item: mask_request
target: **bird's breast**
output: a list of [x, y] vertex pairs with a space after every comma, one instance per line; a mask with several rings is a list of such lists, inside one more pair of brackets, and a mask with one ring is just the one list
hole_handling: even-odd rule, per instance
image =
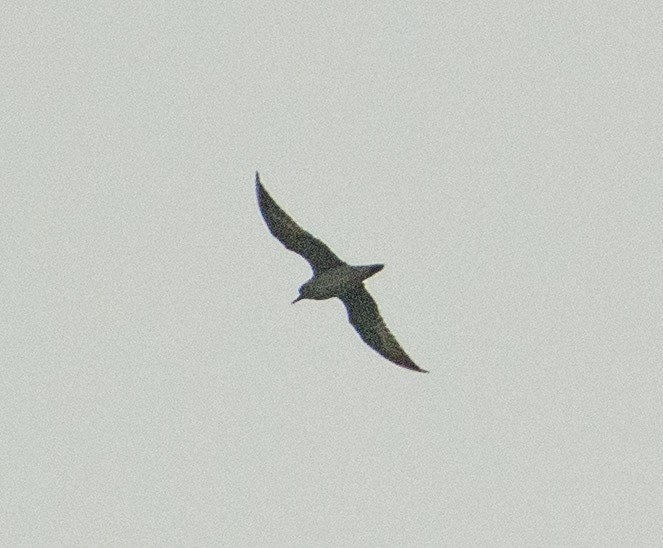
[[321, 272], [307, 283], [307, 292], [310, 298], [321, 300], [339, 296], [351, 288], [361, 284], [362, 278], [361, 273], [357, 271], [347, 264], [339, 267]]

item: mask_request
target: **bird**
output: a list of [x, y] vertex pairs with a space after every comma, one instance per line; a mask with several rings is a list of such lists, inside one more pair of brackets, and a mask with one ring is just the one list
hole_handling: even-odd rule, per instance
[[353, 266], [344, 262], [324, 243], [300, 227], [273, 199], [262, 184], [257, 171], [255, 181], [258, 204], [263, 218], [272, 235], [278, 239], [286, 248], [300, 255], [307, 260], [314, 275], [299, 288], [299, 294], [292, 304], [305, 299], [322, 300], [336, 297], [342, 301], [346, 308], [349, 321], [364, 342], [388, 360], [406, 369], [424, 373], [429, 372], [416, 365], [399, 344], [382, 319], [377, 304], [362, 282], [383, 269], [383, 264]]

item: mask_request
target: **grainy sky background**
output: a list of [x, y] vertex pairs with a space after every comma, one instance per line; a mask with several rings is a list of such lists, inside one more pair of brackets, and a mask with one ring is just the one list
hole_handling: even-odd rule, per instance
[[[0, 543], [4, 546], [517, 546], [658, 545], [663, 537], [663, 371], [663, 5], [659, 2], [527, 2], [512, 2], [54, 2], [4, 3], [0, 25], [0, 362]], [[349, 325], [339, 300], [289, 305], [309, 273], [307, 264], [271, 238], [257, 210], [253, 179], [257, 168], [274, 199], [349, 263], [385, 262], [386, 268], [368, 282], [388, 324], [415, 361], [432, 373], [422, 376], [391, 365], [364, 345]]]

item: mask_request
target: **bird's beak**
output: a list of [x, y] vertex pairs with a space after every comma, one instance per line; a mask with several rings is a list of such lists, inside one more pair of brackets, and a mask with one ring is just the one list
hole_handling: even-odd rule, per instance
[[291, 304], [294, 304], [299, 301], [303, 299], [303, 296], [299, 295], [301, 296], [298, 296], [294, 301], [293, 300]]

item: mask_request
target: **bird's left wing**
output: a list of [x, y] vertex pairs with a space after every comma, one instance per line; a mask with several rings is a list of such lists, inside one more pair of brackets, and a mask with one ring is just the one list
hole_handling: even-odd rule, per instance
[[303, 229], [286, 213], [274, 201], [261, 183], [258, 173], [256, 173], [256, 190], [260, 209], [263, 217], [270, 231], [286, 248], [299, 254], [308, 261], [315, 274], [328, 269], [346, 264], [332, 252], [328, 246]]
[[348, 319], [365, 343], [389, 360], [402, 367], [416, 371], [427, 373], [428, 371], [419, 368], [406, 353], [386, 326], [379, 312], [377, 304], [365, 287], [362, 285], [347, 292], [340, 297], [348, 311]]

